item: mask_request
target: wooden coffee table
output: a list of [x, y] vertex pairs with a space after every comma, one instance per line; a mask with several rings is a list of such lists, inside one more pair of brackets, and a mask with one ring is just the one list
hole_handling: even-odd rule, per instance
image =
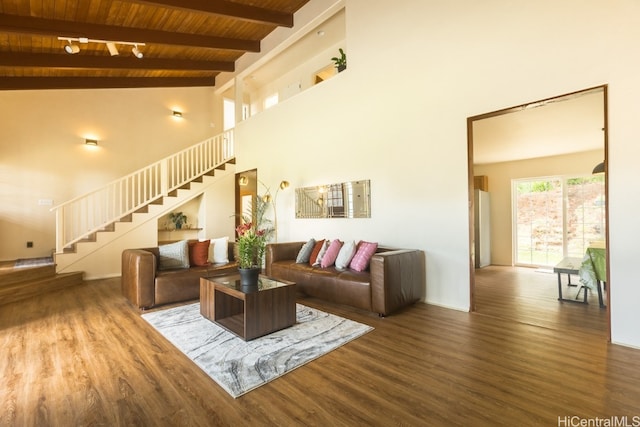
[[253, 288], [241, 287], [239, 274], [225, 276], [207, 277], [200, 279], [200, 311], [203, 316], [247, 341], [292, 326], [296, 321], [296, 283], [271, 279], [261, 275], [258, 286]]

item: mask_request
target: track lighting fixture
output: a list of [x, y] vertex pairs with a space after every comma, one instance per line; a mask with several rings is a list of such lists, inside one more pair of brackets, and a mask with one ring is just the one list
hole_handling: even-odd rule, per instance
[[133, 46], [131, 50], [134, 56], [140, 59], [145, 55], [139, 49], [140, 46], [145, 46], [146, 43], [122, 41], [113, 41], [90, 39], [83, 37], [78, 38], [70, 37], [58, 37], [58, 40], [69, 42], [64, 46], [64, 50], [69, 54], [75, 54], [80, 51], [80, 47], [72, 42], [82, 43], [80, 44], [94, 43], [105, 44], [111, 56], [118, 56], [119, 52], [117, 46], [119, 44]]
[[72, 44], [69, 40], [69, 44], [65, 46], [64, 47], [65, 52], [69, 54], [77, 54], [80, 50], [79, 46], [75, 44]]
[[140, 59], [143, 58], [144, 55], [143, 54], [139, 49], [137, 43], [132, 49], [132, 54], [133, 52], [134, 56]]

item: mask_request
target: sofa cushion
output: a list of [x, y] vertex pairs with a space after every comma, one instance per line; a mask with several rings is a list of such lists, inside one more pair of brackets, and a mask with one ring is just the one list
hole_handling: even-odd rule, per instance
[[225, 236], [226, 237], [216, 238], [210, 240], [209, 254], [209, 262], [217, 264], [220, 263], [228, 263], [229, 261], [228, 247], [229, 237]]
[[210, 243], [208, 239], [204, 241], [188, 241], [189, 256], [189, 260], [190, 266], [204, 266], [208, 264], [208, 256]]
[[189, 264], [188, 243], [186, 239], [178, 242], [159, 246], [159, 264], [158, 268], [161, 270], [188, 268]]
[[356, 252], [352, 259], [350, 264], [350, 268], [356, 271], [363, 271], [367, 269], [369, 265], [371, 258], [377, 250], [378, 244], [376, 243], [361, 241], [358, 245]]
[[317, 241], [313, 238], [312, 238], [304, 244], [298, 253], [296, 259], [296, 263], [308, 263], [310, 259], [312, 252]]
[[[324, 256], [327, 250], [330, 243], [328, 240], [325, 240], [317, 256], [316, 260], [311, 264], [314, 266], [320, 266], [322, 259]], [[310, 262], [314, 260], [312, 259], [311, 258]]]
[[322, 258], [320, 265], [323, 269], [334, 265], [339, 252], [344, 243], [339, 240], [335, 238], [330, 244], [327, 250]]
[[316, 263], [317, 257], [323, 246], [325, 242], [325, 238], [324, 239], [316, 241], [316, 242], [313, 249], [311, 253], [309, 263], [314, 265], [315, 261]]
[[352, 240], [344, 243], [341, 248], [336, 259], [335, 263], [335, 267], [339, 269], [344, 269], [348, 267], [354, 255], [356, 250], [356, 246], [355, 241]]

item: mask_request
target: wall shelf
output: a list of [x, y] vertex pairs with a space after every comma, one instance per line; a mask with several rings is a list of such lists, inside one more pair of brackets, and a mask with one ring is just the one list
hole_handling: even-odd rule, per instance
[[204, 229], [202, 228], [183, 228], [179, 229], [158, 229], [158, 244], [164, 244], [171, 243], [182, 240], [187, 239], [194, 239], [198, 237], [198, 232]]

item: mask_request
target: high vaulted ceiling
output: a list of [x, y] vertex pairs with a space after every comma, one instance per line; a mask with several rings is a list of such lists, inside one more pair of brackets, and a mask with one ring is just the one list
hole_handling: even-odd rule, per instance
[[[199, 86], [214, 86], [216, 76], [221, 72], [233, 72], [236, 60], [247, 52], [260, 52], [260, 41], [278, 27], [293, 27], [293, 13], [310, 0], [157, 0], [153, 1], [81, 0], [0, 0], [0, 90], [17, 89], [117, 88]], [[75, 54], [67, 54], [64, 49], [69, 42], [60, 38], [100, 40], [115, 42], [119, 54], [113, 57], [105, 44], [97, 42], [79, 43], [80, 51]], [[134, 43], [145, 44], [138, 46], [144, 57], [139, 59], [130, 52]]]

